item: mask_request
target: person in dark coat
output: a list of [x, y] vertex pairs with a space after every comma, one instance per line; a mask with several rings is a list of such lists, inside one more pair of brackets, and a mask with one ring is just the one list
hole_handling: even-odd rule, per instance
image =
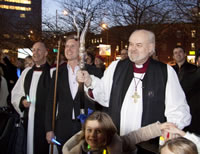
[[192, 116], [192, 119], [191, 124], [184, 130], [190, 131], [195, 133], [200, 134], [199, 124], [200, 110], [200, 70], [197, 66], [187, 62], [186, 58], [186, 54], [183, 48], [178, 46], [179, 47], [174, 48], [173, 53], [173, 57], [176, 62], [176, 65], [173, 66], [177, 74], [181, 85], [185, 93], [187, 101], [190, 107], [190, 111]]
[[93, 54], [89, 52], [87, 52], [86, 63], [86, 64], [90, 65], [94, 65], [94, 60], [95, 58]]
[[14, 87], [12, 91], [11, 101], [14, 107], [20, 115], [24, 119], [24, 123], [25, 129], [27, 133], [27, 154], [48, 154], [49, 150], [49, 145], [46, 140], [45, 121], [46, 106], [46, 102], [48, 97], [49, 87], [51, 78], [50, 73], [50, 65], [46, 62], [46, 58], [48, 53], [44, 43], [40, 42], [36, 42], [33, 46], [33, 51], [32, 49], [33, 54], [32, 58], [33, 58], [35, 65], [32, 67], [27, 67], [22, 73], [20, 77]]
[[2, 53], [0, 53], [0, 67], [3, 71], [3, 77], [6, 79], [8, 87], [9, 94], [8, 99], [8, 105], [10, 105], [11, 97], [11, 92], [15, 84], [18, 79], [17, 72], [17, 67], [10, 61], [9, 57]]
[[[56, 114], [55, 129], [53, 132], [52, 125], [52, 117], [53, 107], [54, 93], [55, 71], [53, 75], [52, 85], [50, 89], [50, 92], [47, 106], [46, 127], [47, 129], [46, 138], [49, 144], [56, 135], [56, 140], [62, 144], [58, 148], [59, 154], [62, 154], [62, 147], [65, 142], [81, 129], [81, 124], [77, 117], [80, 113], [80, 97], [79, 84], [76, 79], [76, 72], [80, 69], [79, 64], [79, 42], [74, 35], [67, 37], [65, 48], [65, 56], [67, 60], [66, 64], [59, 67], [57, 85], [57, 95], [56, 100], [57, 104], [56, 109]], [[99, 77], [103, 76], [98, 69], [94, 69], [92, 66], [86, 65], [88, 72]], [[95, 109], [95, 103], [89, 101], [85, 96], [85, 114], [88, 108]]]
[[102, 56], [98, 55], [95, 57], [94, 63], [96, 67], [101, 69], [101, 70], [103, 74], [106, 68], [104, 64], [104, 58]]

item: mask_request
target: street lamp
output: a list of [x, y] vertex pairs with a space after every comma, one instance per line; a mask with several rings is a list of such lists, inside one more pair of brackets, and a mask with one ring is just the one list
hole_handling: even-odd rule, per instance
[[66, 16], [68, 15], [68, 11], [67, 10], [63, 10], [63, 15]]
[[[106, 34], [106, 43], [108, 46], [108, 30], [109, 28], [107, 24], [106, 23], [102, 23], [101, 26], [102, 29], [105, 30]], [[108, 59], [110, 58], [108, 54], [107, 59], [107, 61], [108, 65], [110, 60]]]
[[[56, 10], [56, 33], [58, 29], [58, 10]], [[65, 16], [67, 16], [69, 14], [67, 10], [63, 10], [62, 14]]]
[[108, 25], [104, 23], [102, 23], [101, 26], [103, 29], [108, 29]]
[[104, 23], [102, 23], [101, 26], [102, 29], [106, 31], [106, 42], [108, 45], [108, 25]]

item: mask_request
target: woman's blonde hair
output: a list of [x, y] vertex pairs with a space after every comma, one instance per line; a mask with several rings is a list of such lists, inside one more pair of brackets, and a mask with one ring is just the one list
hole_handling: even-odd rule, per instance
[[160, 152], [162, 152], [162, 150], [165, 146], [166, 147], [172, 152], [175, 154], [198, 154], [198, 151], [196, 145], [191, 141], [187, 139], [182, 137], [180, 137], [173, 139], [169, 140], [166, 142], [165, 143], [160, 149]]

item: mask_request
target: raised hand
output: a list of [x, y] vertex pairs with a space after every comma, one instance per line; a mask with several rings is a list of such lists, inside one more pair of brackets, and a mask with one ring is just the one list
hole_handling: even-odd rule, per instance
[[79, 70], [77, 73], [77, 81], [81, 83], [83, 83], [88, 87], [91, 85], [92, 81], [92, 80], [88, 72], [87, 71], [83, 71]]

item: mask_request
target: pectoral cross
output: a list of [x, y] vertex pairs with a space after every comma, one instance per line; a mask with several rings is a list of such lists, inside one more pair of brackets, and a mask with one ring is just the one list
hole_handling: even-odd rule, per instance
[[137, 103], [137, 101], [140, 97], [140, 95], [138, 95], [137, 91], [135, 91], [133, 96], [131, 97], [134, 99], [134, 103]]

